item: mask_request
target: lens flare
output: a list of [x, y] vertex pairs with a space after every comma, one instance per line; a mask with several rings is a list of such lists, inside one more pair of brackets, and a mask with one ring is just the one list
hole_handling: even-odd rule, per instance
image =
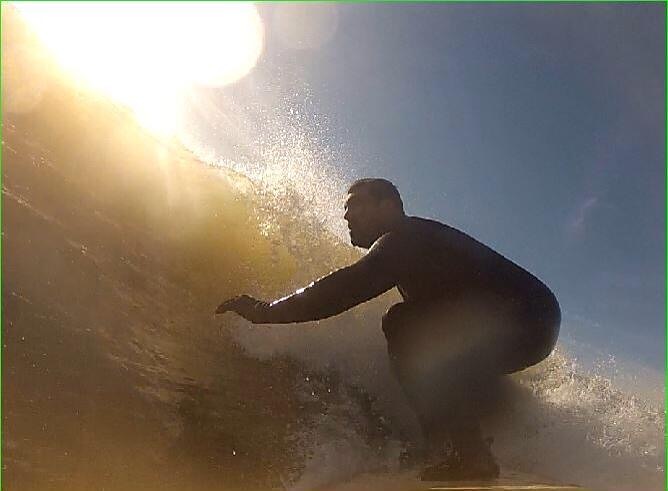
[[248, 3], [171, 2], [167, 3], [141, 2], [19, 2], [14, 4], [64, 69], [78, 80], [132, 108], [141, 122], [150, 129], [161, 134], [173, 133], [178, 127], [181, 102], [185, 92], [191, 85], [222, 86], [235, 82], [251, 71], [262, 53], [264, 40], [264, 28], [256, 6]]

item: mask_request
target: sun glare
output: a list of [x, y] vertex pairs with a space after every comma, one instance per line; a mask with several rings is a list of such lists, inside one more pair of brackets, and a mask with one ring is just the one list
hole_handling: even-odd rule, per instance
[[250, 3], [168, 2], [16, 2], [15, 6], [64, 68], [76, 78], [131, 108], [140, 122], [152, 131], [164, 135], [177, 131], [183, 96], [186, 90], [194, 85], [222, 86], [239, 80], [254, 67], [263, 49], [264, 28], [256, 7]]

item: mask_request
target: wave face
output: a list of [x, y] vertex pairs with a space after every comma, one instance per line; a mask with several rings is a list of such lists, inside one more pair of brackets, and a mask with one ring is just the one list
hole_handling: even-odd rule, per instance
[[[279, 296], [360, 256], [342, 240], [341, 198], [350, 177], [336, 167], [346, 153], [328, 139], [326, 120], [309, 109], [309, 97], [260, 100], [251, 89], [237, 91], [214, 107], [202, 94], [192, 100], [202, 125], [220, 128], [215, 145], [202, 131], [184, 136], [187, 146], [157, 141], [137, 126], [131, 115], [100, 97], [75, 87], [46, 61], [37, 44], [3, 5], [3, 49], [3, 78], [3, 99], [12, 101], [3, 114], [3, 476], [8, 488], [20, 490], [125, 489], [257, 489], [373, 486], [375, 478], [397, 480], [400, 440], [418, 436], [416, 423], [389, 372], [379, 318], [398, 297], [393, 292], [337, 317], [308, 325], [253, 327], [231, 316], [213, 320], [211, 313], [220, 300], [244, 292], [267, 298]], [[547, 361], [508, 380], [495, 395], [484, 429], [495, 438], [494, 449], [505, 468], [609, 490], [663, 488], [663, 400], [639, 395], [647, 392], [618, 386], [600, 371], [582, 370], [561, 347]]]

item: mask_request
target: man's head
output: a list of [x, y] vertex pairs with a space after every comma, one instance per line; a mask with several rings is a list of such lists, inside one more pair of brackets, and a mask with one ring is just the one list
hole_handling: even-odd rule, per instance
[[378, 178], [365, 178], [355, 182], [349, 187], [345, 207], [345, 213], [344, 218], [348, 223], [352, 244], [359, 247], [368, 248], [381, 236], [399, 224], [405, 217], [402, 200], [396, 187], [389, 180]]

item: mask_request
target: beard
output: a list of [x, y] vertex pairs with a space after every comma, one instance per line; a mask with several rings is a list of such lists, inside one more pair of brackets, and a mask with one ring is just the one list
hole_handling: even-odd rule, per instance
[[368, 235], [360, 233], [359, 231], [353, 231], [352, 228], [349, 232], [351, 243], [354, 246], [362, 248], [367, 249], [372, 245], [374, 241]]

